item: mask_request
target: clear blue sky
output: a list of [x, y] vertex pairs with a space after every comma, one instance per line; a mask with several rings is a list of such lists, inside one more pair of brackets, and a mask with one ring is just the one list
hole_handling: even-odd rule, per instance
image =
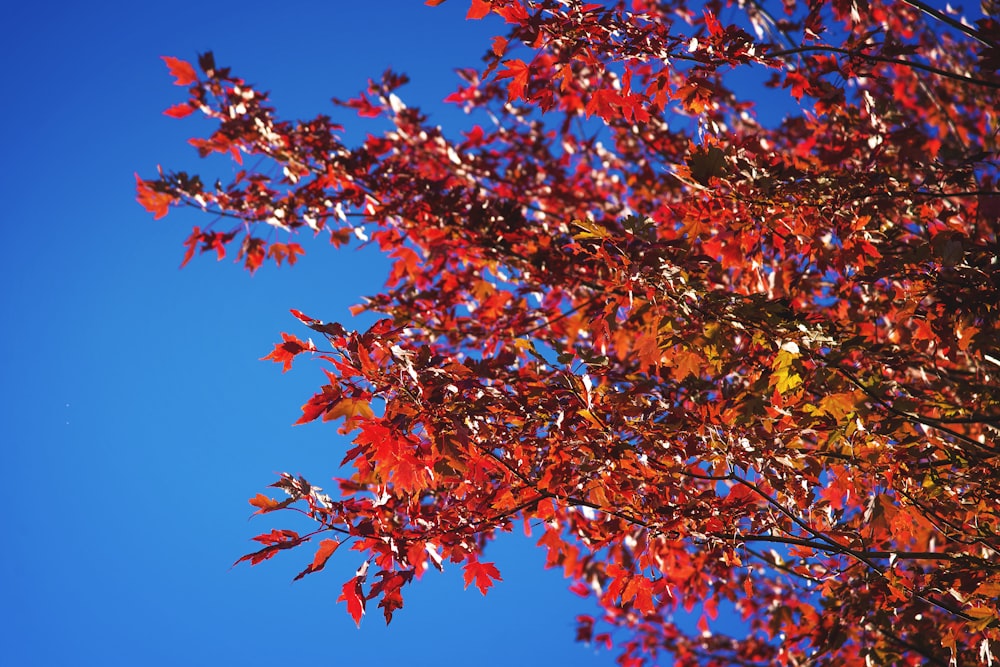
[[3, 399], [0, 403], [0, 464], [7, 486], [2, 510], [0, 662], [21, 667], [60, 665], [268, 665], [280, 660], [315, 665], [371, 664], [612, 665], [614, 656], [573, 643], [574, 616], [586, 609], [557, 571], [542, 571], [543, 553], [523, 538], [503, 541], [490, 552], [505, 580], [486, 597], [462, 587], [460, 570], [429, 575], [411, 589], [388, 631], [375, 608], [358, 631], [335, 597], [359, 562], [354, 552], [338, 553], [325, 572], [291, 583], [311, 552], [288, 552], [256, 568], [229, 566], [252, 547], [251, 536], [279, 525], [262, 516], [249, 523], [249, 498], [266, 487], [280, 470], [303, 474], [320, 486], [334, 474], [347, 442], [329, 424], [291, 428], [301, 405], [324, 380], [318, 364], [302, 360], [285, 376], [275, 364], [259, 361], [284, 330], [307, 335], [287, 311], [291, 307], [325, 319], [350, 319], [346, 308], [381, 286], [383, 265], [375, 257], [307, 243], [308, 255], [292, 270], [267, 267], [252, 277], [230, 261], [202, 257], [181, 271], [182, 241], [199, 217], [174, 213], [157, 223], [134, 202], [134, 171], [150, 177], [158, 164], [195, 171], [203, 168], [185, 141], [202, 127], [197, 121], [167, 119], [161, 111], [185, 98], [158, 57], [168, 54], [194, 61], [197, 52], [212, 49], [220, 63], [269, 91], [284, 117], [303, 117], [331, 111], [330, 96], [349, 97], [390, 64], [414, 78], [402, 93], [407, 103], [425, 105], [444, 126], [463, 120], [438, 102], [458, 84], [452, 68], [477, 63], [498, 23], [465, 23], [466, 1], [452, 0], [433, 10], [417, 0], [382, 2], [58, 2], [10, 4], [4, 11], [2, 126], [4, 144], [0, 188], [4, 242], [2, 305]]

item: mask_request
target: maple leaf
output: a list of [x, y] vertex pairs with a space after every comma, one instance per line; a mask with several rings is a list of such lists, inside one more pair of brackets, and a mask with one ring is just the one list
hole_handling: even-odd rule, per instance
[[[282, 475], [283, 504], [261, 494], [250, 501], [260, 514], [295, 505], [316, 530], [347, 535], [366, 562], [340, 593], [356, 623], [376, 597], [387, 621], [402, 607], [401, 586], [446, 561], [464, 564], [465, 583], [485, 592], [500, 578], [494, 563], [481, 563], [483, 545], [515, 520], [542, 527], [547, 566], [563, 569], [578, 594], [593, 592], [608, 632], [594, 632], [594, 617], [580, 617], [578, 637], [619, 649], [623, 666], [672, 661], [729, 664], [857, 663], [860, 656], [898, 664], [989, 664], [1000, 629], [994, 602], [1000, 585], [983, 543], [999, 533], [996, 425], [998, 421], [996, 241], [995, 76], [997, 22], [961, 24], [945, 13], [883, 2], [785, 3], [784, 26], [800, 26], [795, 47], [780, 43], [754, 3], [731, 3], [721, 24], [717, 7], [680, 7], [670, 3], [472, 1], [467, 18], [503, 17], [507, 32], [483, 43], [484, 64], [460, 69], [461, 85], [448, 99], [489, 120], [464, 133], [439, 128], [395, 94], [406, 78], [390, 70], [340, 105], [383, 120], [386, 127], [350, 146], [329, 119], [280, 123], [265, 94], [203, 55], [204, 86], [181, 61], [167, 61], [178, 82], [196, 86], [168, 115], [202, 111], [216, 131], [191, 141], [201, 155], [257, 156], [226, 181], [206, 188], [197, 177], [168, 172], [137, 184], [140, 203], [158, 219], [173, 205], [192, 204], [214, 217], [185, 240], [185, 263], [199, 252], [221, 257], [238, 233], [244, 267], [294, 264], [302, 246], [274, 239], [275, 210], [287, 229], [328, 230], [334, 248], [356, 235], [391, 263], [383, 290], [352, 310], [382, 318], [362, 333], [294, 311], [293, 316], [330, 343], [318, 358], [329, 381], [306, 402], [299, 422], [341, 420], [340, 431], [358, 431], [342, 460], [336, 501], [302, 479]], [[307, 541], [292, 531], [258, 535], [262, 549], [242, 558], [256, 564]], [[285, 336], [268, 357], [288, 369], [307, 344]], [[729, 636], [716, 620], [724, 599], [753, 631]], [[763, 64], [774, 96], [731, 83]], [[300, 577], [323, 568], [337, 546], [323, 541]], [[696, 625], [671, 621], [677, 609], [698, 614]], [[365, 588], [367, 563], [378, 567], [377, 581]], [[758, 118], [765, 104], [783, 120]]]
[[464, 568], [464, 573], [465, 589], [473, 582], [484, 596], [493, 584], [494, 580], [498, 581], [502, 581], [499, 571], [493, 563], [476, 561], [469, 561]]
[[271, 558], [280, 551], [292, 548], [302, 543], [303, 539], [295, 531], [287, 530], [273, 530], [269, 533], [261, 534], [252, 539], [266, 545], [265, 547], [257, 551], [244, 555], [235, 562], [234, 566], [245, 561], [250, 561], [252, 566]]
[[154, 219], [158, 220], [166, 216], [169, 211], [169, 206], [174, 202], [175, 198], [168, 193], [154, 190], [150, 183], [141, 179], [138, 174], [135, 174], [136, 181], [137, 201], [141, 205], [149, 212], [154, 214]]
[[979, 631], [985, 630], [986, 628], [1000, 624], [1000, 615], [993, 609], [986, 607], [973, 607], [965, 612], [971, 619], [967, 624], [972, 630]]
[[725, 152], [718, 147], [712, 146], [706, 150], [700, 149], [694, 152], [687, 160], [691, 175], [694, 180], [703, 185], [708, 185], [711, 178], [724, 175], [725, 171]]
[[255, 514], [260, 514], [272, 511], [280, 506], [280, 503], [259, 492], [255, 497], [250, 499], [249, 503], [254, 506], [259, 508]]
[[299, 580], [308, 574], [314, 573], [323, 569], [326, 563], [340, 545], [339, 541], [332, 539], [322, 540], [311, 564], [294, 578], [293, 581]]
[[164, 111], [164, 115], [175, 118], [182, 118], [189, 115], [195, 111], [195, 107], [188, 103], [180, 103], [169, 108]]
[[704, 22], [711, 36], [719, 36], [722, 32], [722, 27], [715, 14], [706, 10], [704, 13]]
[[293, 361], [296, 355], [306, 351], [317, 351], [311, 341], [307, 342], [303, 342], [295, 336], [287, 333], [282, 333], [283, 342], [275, 345], [274, 350], [260, 360], [266, 360], [270, 359], [283, 365], [282, 373], [286, 372], [291, 369]]
[[175, 57], [165, 56], [160, 56], [168, 66], [171, 75], [176, 78], [175, 85], [184, 86], [197, 82], [198, 78], [194, 68], [188, 63]]
[[323, 422], [340, 418], [345, 418], [344, 424], [337, 430], [341, 433], [348, 433], [355, 428], [358, 422], [365, 419], [371, 419], [374, 415], [368, 400], [357, 398], [343, 398], [327, 409], [323, 417]]
[[615, 108], [621, 106], [622, 98], [621, 94], [617, 91], [610, 89], [601, 89], [594, 92], [585, 109], [586, 114], [588, 117], [595, 114], [605, 119], [610, 119], [616, 116]]
[[498, 57], [502, 57], [506, 49], [509, 41], [505, 38], [499, 36], [494, 38], [491, 49], [494, 54]]
[[366, 599], [362, 587], [365, 581], [369, 563], [365, 561], [354, 577], [343, 584], [341, 591], [341, 595], [337, 598], [337, 602], [346, 602], [349, 613], [359, 628], [360, 624], [366, 605]]
[[277, 265], [281, 265], [283, 261], [287, 260], [290, 266], [295, 264], [299, 255], [305, 254], [305, 250], [297, 243], [272, 243], [268, 249], [267, 254], [270, 258], [274, 259]]
[[476, 20], [484, 18], [492, 9], [489, 0], [472, 0], [466, 18]]
[[529, 81], [530, 67], [522, 61], [518, 59], [511, 59], [504, 62], [504, 69], [496, 75], [496, 80], [511, 79], [508, 85], [508, 101], [512, 101], [524, 98], [525, 90]]

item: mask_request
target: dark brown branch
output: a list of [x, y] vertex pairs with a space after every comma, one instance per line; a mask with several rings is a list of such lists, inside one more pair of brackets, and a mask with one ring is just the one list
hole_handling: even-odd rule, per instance
[[903, 0], [903, 2], [940, 21], [971, 37], [983, 45], [992, 46], [992, 44], [983, 38], [978, 31], [960, 22], [938, 10], [918, 0]]
[[869, 61], [899, 65], [928, 72], [939, 76], [963, 82], [972, 85], [993, 89], [1000, 89], [1000, 82], [995, 82], [978, 79], [918, 62], [866, 53], [840, 47], [818, 45], [816, 46], [805, 46], [768, 53], [768, 57], [777, 58], [809, 52], [821, 52], [836, 53]]

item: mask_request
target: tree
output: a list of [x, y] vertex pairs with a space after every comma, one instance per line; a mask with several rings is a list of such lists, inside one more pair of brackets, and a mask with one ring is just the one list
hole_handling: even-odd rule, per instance
[[[491, 537], [521, 521], [540, 529], [549, 567], [561, 567], [577, 592], [597, 599], [603, 614], [578, 617], [578, 639], [613, 646], [626, 666], [672, 657], [676, 665], [991, 665], [1000, 651], [1000, 366], [997, 157], [1000, 26], [994, 17], [972, 21], [915, 0], [689, 3], [678, 0], [585, 4], [577, 0], [472, 0], [469, 19], [497, 13], [509, 28], [449, 98], [480, 121], [459, 136], [449, 136], [397, 96], [407, 78], [388, 71], [343, 106], [391, 123], [391, 130], [348, 148], [328, 116], [294, 122], [279, 120], [264, 94], [202, 54], [197, 65], [164, 59], [189, 98], [165, 112], [179, 118], [198, 111], [219, 123], [209, 137], [190, 140], [203, 157], [215, 152], [263, 165], [212, 185], [180, 171], [138, 180], [138, 200], [159, 219], [175, 206], [203, 209], [213, 221], [188, 236], [185, 263], [197, 252], [236, 252], [251, 272], [267, 261], [295, 263], [300, 232], [375, 245], [393, 261], [385, 289], [359, 307], [383, 318], [363, 332], [292, 310], [301, 324], [265, 357], [288, 367], [303, 352], [318, 358], [329, 381], [303, 405], [300, 423], [337, 420], [353, 440], [338, 494], [326, 494], [300, 477], [281, 475], [282, 501], [261, 493], [250, 501], [262, 513], [292, 510], [316, 522], [311, 533], [277, 529], [256, 538], [263, 548], [241, 559], [256, 563], [310, 542], [315, 556], [299, 576], [319, 571], [344, 542], [364, 557], [340, 595], [356, 622], [375, 601], [388, 622], [403, 604], [402, 591], [429, 568], [455, 562], [483, 593], [501, 577], [496, 565], [481, 558]], [[780, 121], [759, 120], [755, 100], [764, 86], [789, 97], [790, 112]], [[736, 611], [746, 628], [728, 637], [713, 622], [721, 606]], [[697, 633], [685, 632], [673, 619], [677, 609], [702, 611]]]

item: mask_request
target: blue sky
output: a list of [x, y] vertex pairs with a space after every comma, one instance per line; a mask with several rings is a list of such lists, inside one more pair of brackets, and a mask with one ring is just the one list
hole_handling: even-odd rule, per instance
[[466, 2], [454, 0], [432, 10], [417, 0], [385, 2], [204, 3], [181, 0], [170, 3], [16, 3], [5, 9], [7, 30], [0, 51], [5, 79], [1, 114], [4, 142], [0, 196], [5, 247], [2, 275], [3, 400], [0, 404], [0, 462], [9, 488], [0, 515], [4, 529], [0, 637], [3, 663], [14, 665], [265, 665], [288, 660], [316, 665], [371, 664], [445, 665], [473, 660], [481, 665], [542, 664], [612, 665], [614, 656], [573, 643], [575, 615], [587, 610], [556, 571], [543, 571], [543, 553], [523, 538], [502, 540], [490, 552], [505, 580], [486, 597], [462, 587], [460, 570], [430, 575], [412, 588], [388, 631], [374, 609], [358, 631], [337, 598], [340, 586], [359, 564], [356, 554], [338, 553], [325, 572], [291, 583], [311, 554], [290, 552], [254, 568], [229, 566], [253, 547], [251, 536], [283, 524], [247, 520], [253, 508], [245, 502], [286, 470], [321, 485], [335, 473], [346, 443], [331, 424], [291, 428], [301, 405], [323, 380], [319, 365], [301, 361], [285, 376], [275, 364], [260, 361], [283, 331], [307, 335], [287, 311], [292, 307], [324, 319], [349, 320], [348, 307], [381, 286], [383, 264], [376, 256], [307, 243], [310, 253], [292, 270], [267, 267], [252, 277], [230, 261], [203, 256], [181, 271], [182, 241], [199, 218], [175, 212], [157, 223], [134, 202], [134, 172], [152, 176], [157, 165], [194, 171], [205, 169], [185, 140], [203, 128], [197, 121], [168, 119], [161, 112], [184, 98], [158, 57], [168, 54], [190, 60], [204, 50], [266, 90], [286, 118], [331, 111], [330, 96], [349, 97], [390, 64], [414, 78], [402, 97], [431, 110], [436, 121], [454, 127], [464, 119], [438, 102], [456, 87], [453, 67], [477, 64], [499, 24], [464, 22]]

